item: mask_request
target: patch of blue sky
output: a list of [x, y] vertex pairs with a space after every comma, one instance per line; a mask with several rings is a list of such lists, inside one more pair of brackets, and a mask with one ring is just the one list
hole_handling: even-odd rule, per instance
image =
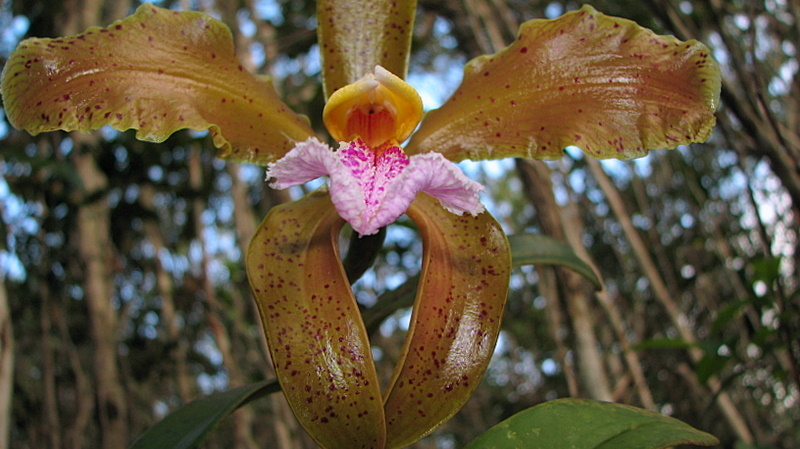
[[215, 258], [209, 261], [208, 268], [208, 275], [212, 284], [218, 286], [225, 286], [230, 284], [231, 274], [226, 261]]
[[614, 159], [609, 159], [605, 160], [601, 160], [600, 162], [603, 169], [615, 182], [618, 186], [628, 184], [632, 178], [632, 174], [627, 163], [627, 162]]
[[171, 252], [168, 248], [161, 248], [158, 255], [159, 260], [164, 269], [172, 274], [173, 278], [177, 280], [183, 279], [184, 275], [189, 269], [188, 259], [184, 255]]
[[[0, 178], [0, 213], [4, 222], [5, 222], [12, 233], [19, 232], [29, 235], [35, 235], [39, 230], [39, 225], [38, 218], [42, 216], [43, 208], [39, 203], [27, 203], [23, 201], [18, 197], [11, 193], [5, 179]], [[12, 244], [8, 246], [13, 250]]]
[[[629, 161], [623, 161], [615, 159], [607, 159], [601, 160], [601, 164], [604, 170], [614, 181], [618, 187], [623, 187], [632, 181], [634, 174], [644, 177], [649, 176], [652, 172], [652, 157], [649, 155], [643, 157], [634, 159]], [[677, 150], [685, 153], [689, 151], [689, 147], [685, 145], [680, 145]], [[658, 151], [668, 151], [666, 150], [655, 150]]]
[[712, 50], [713, 56], [723, 69], [726, 70], [730, 65], [730, 58], [728, 53], [725, 49], [725, 46], [722, 38], [718, 33], [714, 32], [710, 32], [708, 38], [708, 43]]
[[261, 42], [252, 42], [249, 46], [249, 56], [252, 63], [255, 67], [262, 67], [266, 62], [266, 54], [264, 46]]
[[314, 76], [319, 74], [321, 66], [318, 46], [314, 44], [308, 53], [302, 57], [295, 58], [291, 58], [284, 56], [278, 58], [275, 62], [273, 69], [274, 76], [278, 79], [284, 79], [301, 72], [307, 76]]
[[196, 139], [200, 139], [206, 137], [210, 131], [206, 130], [198, 130], [188, 129], [188, 132], [192, 138]]
[[[226, 371], [222, 370], [215, 374], [202, 373], [197, 376], [197, 383], [198, 387], [203, 394], [207, 395], [227, 389], [229, 385], [229, 380]], [[202, 350], [196, 348], [196, 351], [206, 356], [208, 351], [204, 346]], [[214, 364], [217, 366], [221, 366], [221, 364]], [[214, 351], [218, 351], [214, 347]]]
[[65, 156], [70, 154], [74, 147], [74, 143], [71, 137], [66, 136], [58, 143], [59, 151], [60, 155]]
[[510, 343], [514, 340], [509, 339], [508, 332], [501, 330], [493, 353], [490, 362], [490, 367], [498, 362], [499, 359], [506, 356], [510, 349], [512, 345]]
[[9, 252], [5, 250], [0, 250], [0, 278], [6, 279], [17, 282], [23, 282], [27, 276], [27, 272], [23, 264], [15, 253]]
[[308, 76], [312, 76], [321, 72], [321, 60], [319, 48], [318, 44], [313, 44], [310, 49], [308, 55], [303, 59], [304, 65], [303, 69], [305, 74]]
[[452, 29], [452, 22], [441, 17], [437, 17], [434, 22], [433, 29], [433, 36], [438, 42], [441, 47], [448, 49], [454, 49], [457, 47], [458, 43], [451, 33]]
[[[513, 159], [508, 158], [499, 160], [475, 161], [468, 160], [458, 163], [458, 165], [470, 179], [481, 181], [483, 179], [489, 182], [499, 180], [507, 176], [509, 172], [514, 170], [514, 163]], [[496, 217], [500, 217], [507, 216], [508, 211], [504, 209], [507, 205], [493, 201], [490, 192], [490, 186], [485, 186], [488, 190], [481, 194], [481, 201], [489, 213]]]
[[256, 19], [262, 20], [266, 20], [277, 26], [283, 24], [285, 19], [282, 13], [281, 6], [274, 0], [256, 0], [253, 5], [256, 17]]
[[789, 57], [793, 57], [797, 56], [796, 45], [791, 41], [787, 40], [782, 42], [781, 47], [782, 50], [785, 55]]
[[729, 175], [719, 180], [719, 191], [720, 199], [724, 201], [733, 201], [739, 199], [745, 192], [748, 181], [748, 177], [745, 173], [738, 169], [734, 168]]
[[776, 48], [779, 48], [779, 43], [773, 38], [771, 29], [773, 25], [770, 18], [765, 15], [759, 15], [755, 20], [754, 52], [757, 59], [761, 61], [767, 58], [774, 53]]
[[771, 79], [768, 88], [769, 93], [774, 96], [779, 96], [788, 94], [790, 92], [793, 81], [800, 68], [800, 65], [797, 59], [792, 58], [781, 65], [778, 71], [778, 74]]
[[[29, 28], [30, 22], [27, 17], [21, 15], [13, 16], [10, 11], [4, 10], [0, 12], [0, 58], [6, 59], [15, 48], [19, 42], [25, 35]], [[10, 6], [10, 2], [3, 2], [4, 5]]]
[[387, 337], [391, 336], [395, 331], [407, 332], [409, 328], [411, 319], [412, 311], [411, 307], [399, 310], [389, 317], [380, 325], [379, 330], [382, 336]]
[[560, 16], [564, 13], [564, 9], [562, 4], [556, 2], [552, 2], [547, 5], [544, 12], [546, 18], [550, 19], [554, 19]]
[[441, 55], [434, 58], [433, 65], [434, 70], [430, 72], [413, 72], [408, 75], [406, 81], [419, 92], [423, 102], [423, 107], [426, 111], [440, 107], [453, 93], [460, 83], [463, 77], [463, 66], [464, 60], [460, 58], [455, 58], [445, 55]]
[[5, 116], [4, 109], [0, 108], [0, 140], [2, 140], [8, 137], [10, 129], [5, 118]]
[[252, 19], [249, 11], [245, 9], [241, 9], [236, 13], [237, 21], [240, 30], [244, 36], [251, 38], [255, 35], [257, 28], [255, 24]]
[[733, 22], [736, 27], [743, 31], [749, 29], [751, 24], [750, 18], [748, 15], [741, 13], [733, 15]]
[[581, 170], [571, 170], [567, 175], [568, 182], [573, 191], [577, 194], [582, 195], [586, 192], [586, 188], [585, 179], [586, 175], [585, 171]]

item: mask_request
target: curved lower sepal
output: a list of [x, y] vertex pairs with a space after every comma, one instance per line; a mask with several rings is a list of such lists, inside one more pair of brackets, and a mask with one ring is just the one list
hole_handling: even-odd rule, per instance
[[273, 208], [259, 227], [250, 244], [246, 263], [248, 276], [258, 307], [268, 341], [274, 367], [285, 395], [296, 417], [313, 438], [324, 448], [383, 448], [385, 439], [385, 421], [380, 392], [367, 334], [338, 253], [338, 235], [344, 222], [338, 215], [327, 192], [323, 190], [308, 195], [300, 200]]
[[411, 444], [429, 433], [455, 414], [468, 399], [478, 385], [491, 357], [500, 329], [501, 319], [507, 296], [511, 265], [510, 249], [505, 234], [495, 219], [485, 212], [475, 216], [458, 216], [445, 210], [437, 200], [425, 194], [419, 194], [406, 214], [417, 224], [422, 235], [424, 252], [421, 276], [412, 316], [401, 359], [396, 367], [394, 377], [385, 395], [384, 405], [387, 423], [387, 448], [398, 448]]

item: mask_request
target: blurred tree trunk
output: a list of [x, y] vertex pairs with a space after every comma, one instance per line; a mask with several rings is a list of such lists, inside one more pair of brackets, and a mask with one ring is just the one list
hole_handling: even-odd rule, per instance
[[[687, 316], [672, 298], [665, 283], [647, 249], [648, 247], [635, 229], [622, 197], [603, 170], [600, 164], [597, 160], [586, 158], [587, 165], [604, 194], [614, 214], [621, 226], [625, 236], [644, 274], [648, 279], [655, 296], [667, 312], [673, 324], [684, 341], [693, 346], [689, 350], [689, 354], [693, 362], [698, 363], [703, 357], [703, 351], [697, 346], [698, 340]], [[722, 390], [722, 384], [716, 376], [712, 376], [707, 381], [712, 393], [716, 395], [718, 406], [732, 428], [743, 442], [753, 443], [753, 437], [746, 422], [739, 412], [735, 404], [727, 392]]]
[[[41, 301], [40, 314], [41, 336], [42, 376], [42, 383], [43, 409], [45, 416], [45, 423], [46, 435], [49, 440], [49, 448], [58, 449], [62, 447], [61, 438], [61, 424], [59, 414], [56, 386], [56, 363], [52, 346], [51, 330], [52, 326], [50, 301], [51, 295], [49, 287], [45, 282], [41, 284]], [[51, 429], [60, 429], [55, 432]]]
[[[234, 219], [237, 232], [237, 236], [244, 260], [246, 256], [250, 241], [255, 232], [256, 226], [259, 221], [256, 217], [247, 197], [247, 184], [240, 179], [239, 173], [240, 165], [230, 162], [227, 167], [232, 180], [232, 186], [231, 193], [234, 204]], [[302, 447], [298, 435], [301, 431], [283, 394], [269, 395], [273, 413], [273, 424], [277, 438], [276, 449], [296, 449]], [[265, 376], [274, 377], [274, 372], [269, 357], [269, 352], [265, 333], [260, 330], [258, 341], [264, 363], [261, 369]], [[251, 300], [249, 309], [251, 318], [258, 328], [262, 329], [261, 321], [251, 296]]]
[[562, 309], [562, 300], [559, 294], [557, 278], [555, 268], [544, 266], [538, 268], [540, 285], [539, 287], [540, 293], [547, 301], [545, 311], [549, 332], [556, 346], [556, 358], [563, 371], [569, 397], [580, 397], [580, 390], [576, 370], [573, 364], [569, 359], [568, 354], [569, 353], [566, 338], [567, 334], [564, 313]]
[[[567, 306], [574, 334], [580, 377], [589, 397], [600, 400], [612, 401], [612, 394], [606, 370], [595, 333], [595, 326], [588, 298], [594, 288], [581, 276], [573, 271], [557, 268], [558, 291]], [[544, 234], [566, 243], [566, 233], [561, 216], [560, 208], [556, 202], [551, 181], [549, 168], [543, 162], [517, 160], [517, 168], [525, 187], [525, 193], [535, 207], [539, 223]]]
[[[729, 71], [723, 78], [722, 97], [723, 108], [718, 127], [726, 145], [736, 151], [741, 158], [768, 159], [771, 169], [781, 181], [781, 186], [791, 198], [792, 221], [795, 229], [800, 228], [800, 73], [797, 69], [796, 45], [800, 38], [800, 1], [789, 1], [782, 14], [778, 13], [779, 8], [766, 2], [745, 2], [735, 6], [719, 0], [703, 1], [703, 21], [688, 20], [686, 14], [681, 14], [676, 4], [667, 0], [648, 0], [649, 6], [677, 36], [683, 39], [702, 39], [709, 33], [715, 33], [721, 41], [720, 48], [731, 61], [726, 65]], [[788, 299], [780, 282], [775, 291], [775, 301], [781, 315], [787, 317], [786, 325], [780, 327], [779, 334], [788, 348], [784, 355], [790, 359], [792, 379], [796, 388], [800, 388], [800, 312], [800, 302]], [[794, 274], [800, 276], [800, 251], [795, 251]], [[743, 17], [749, 24], [744, 28], [735, 24]], [[775, 89], [772, 83], [777, 80], [787, 87]], [[784, 69], [792, 66], [796, 67], [791, 72]], [[772, 53], [763, 51], [767, 46]]]
[[[54, 321], [57, 327], [59, 339], [64, 348], [74, 382], [71, 386], [74, 390], [75, 402], [71, 405], [72, 414], [68, 427], [64, 429], [63, 448], [80, 449], [87, 447], [86, 440], [91, 441], [89, 430], [92, 420], [95, 407], [95, 395], [94, 384], [90, 374], [84, 369], [79, 351], [72, 339], [68, 327], [67, 319], [59, 319]], [[66, 311], [58, 301], [51, 302], [53, 316], [67, 316]]]
[[84, 276], [84, 298], [90, 320], [90, 332], [94, 345], [94, 374], [97, 393], [98, 416], [104, 449], [126, 448], [129, 440], [127, 395], [120, 379], [117, 358], [118, 334], [117, 314], [112, 303], [114, 260], [112, 250], [113, 246], [110, 234], [110, 209], [107, 199], [108, 180], [98, 166], [92, 154], [88, 149], [95, 146], [94, 136], [74, 136], [77, 148], [74, 158], [76, 170], [83, 183], [84, 201], [78, 212], [77, 225], [78, 251]]
[[[241, 370], [236, 356], [233, 351], [233, 346], [231, 333], [225, 323], [220, 317], [226, 315], [225, 310], [218, 301], [216, 291], [210, 277], [210, 255], [205, 242], [206, 228], [202, 216], [206, 207], [204, 195], [197, 195], [192, 203], [192, 212], [194, 216], [195, 236], [200, 245], [202, 254], [201, 269], [203, 295], [206, 302], [206, 316], [210, 327], [214, 335], [217, 348], [221, 354], [231, 387], [241, 386], [247, 383]], [[233, 416], [235, 432], [234, 436], [235, 440], [234, 447], [238, 449], [254, 449], [258, 447], [252, 435], [253, 412], [250, 407], [246, 406], [239, 409]], [[189, 184], [192, 191], [198, 194], [203, 191], [203, 168], [200, 149], [197, 145], [193, 145], [189, 156]], [[232, 313], [233, 319], [241, 319], [242, 313]]]
[[5, 282], [5, 274], [0, 269], [0, 449], [8, 449], [10, 443], [9, 439], [10, 433], [10, 422], [12, 401], [14, 364], [14, 342], [13, 331], [8, 300]]
[[[113, 247], [110, 232], [110, 207], [107, 201], [108, 180], [95, 161], [93, 151], [99, 146], [96, 136], [72, 134], [77, 153], [73, 157], [75, 169], [83, 184], [82, 204], [79, 208], [76, 227], [78, 251], [83, 277], [84, 300], [87, 308], [93, 345], [93, 370], [97, 399], [97, 411], [103, 449], [126, 448], [129, 442], [128, 404], [126, 392], [121, 382], [117, 358], [118, 336], [117, 313], [112, 305], [113, 281]], [[58, 23], [57, 35], [74, 35], [88, 28], [102, 23], [103, 0], [67, 0], [63, 6], [64, 17]]]
[[153, 216], [145, 221], [144, 227], [146, 236], [153, 246], [157, 292], [161, 299], [161, 318], [165, 324], [166, 335], [174, 345], [174, 349], [169, 356], [175, 364], [175, 371], [174, 376], [177, 394], [183, 404], [189, 401], [193, 398], [192, 379], [187, 370], [187, 361], [188, 345], [186, 338], [182, 336], [173, 293], [174, 287], [170, 273], [164, 268], [162, 258], [166, 249], [158, 222], [155, 218], [154, 189], [151, 184], [144, 184], [140, 192], [140, 202], [145, 209], [153, 212]]
[[[610, 325], [618, 341], [629, 372], [642, 405], [649, 410], [656, 411], [656, 406], [650, 389], [647, 383], [641, 361], [636, 351], [632, 349], [628, 334], [630, 330], [626, 327], [625, 322], [617, 306], [609, 295], [608, 290], [604, 288], [600, 291], [595, 291], [595, 297], [607, 316]], [[583, 220], [579, 213], [577, 204], [571, 203], [561, 210], [561, 217], [566, 234], [566, 238], [572, 248], [581, 259], [592, 265], [596, 274], [600, 276], [596, 264], [583, 244], [582, 239], [585, 228]], [[618, 401], [615, 394], [614, 400]]]

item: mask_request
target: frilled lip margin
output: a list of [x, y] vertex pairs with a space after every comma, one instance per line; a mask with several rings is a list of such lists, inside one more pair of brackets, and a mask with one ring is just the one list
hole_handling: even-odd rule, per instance
[[379, 155], [358, 138], [353, 142], [341, 142], [337, 151], [313, 138], [299, 144], [278, 162], [269, 164], [267, 174], [273, 188], [282, 189], [302, 184], [325, 175], [330, 176], [330, 195], [339, 215], [352, 226], [354, 230], [363, 236], [377, 233], [380, 228], [396, 221], [408, 208], [418, 193], [423, 192], [437, 198], [445, 209], [457, 215], [468, 213], [475, 216], [485, 210], [479, 199], [479, 193], [484, 190], [483, 186], [469, 179], [451, 162], [438, 153], [428, 153], [407, 157], [397, 145], [384, 148]]

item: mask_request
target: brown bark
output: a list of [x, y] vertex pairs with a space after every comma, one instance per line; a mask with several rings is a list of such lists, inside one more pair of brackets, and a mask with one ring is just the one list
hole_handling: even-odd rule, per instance
[[56, 449], [61, 449], [61, 426], [56, 391], [55, 368], [56, 362], [53, 357], [54, 353], [51, 342], [51, 313], [49, 305], [50, 295], [49, 288], [43, 283], [41, 298], [42, 302], [40, 310], [41, 340], [42, 368], [42, 383], [43, 411], [45, 415], [45, 423], [46, 435], [49, 440], [49, 448]]
[[[83, 184], [82, 198], [86, 199], [97, 195], [92, 201], [81, 205], [78, 211], [76, 236], [80, 267], [83, 277], [84, 298], [89, 317], [90, 327], [89, 331], [94, 345], [92, 356], [97, 409], [102, 443], [105, 449], [125, 448], [129, 441], [127, 396], [121, 382], [117, 360], [117, 316], [112, 306], [111, 298], [113, 289], [112, 278], [113, 258], [110, 231], [110, 208], [106, 201], [107, 178], [97, 165], [89, 149], [97, 145], [95, 137], [73, 134], [77, 154], [72, 158], [75, 169]], [[56, 34], [74, 35], [101, 23], [103, 2], [99, 0], [68, 0], [63, 6], [63, 16]], [[83, 439], [83, 435], [75, 435], [75, 440]]]
[[[202, 220], [202, 214], [205, 207], [203, 198], [199, 196], [192, 203], [196, 236], [202, 251], [202, 293], [206, 303], [206, 316], [222, 359], [231, 386], [240, 386], [246, 383], [233, 351], [231, 334], [220, 316], [224, 311], [217, 299], [215, 288], [211, 281], [209, 274], [210, 257], [204, 240], [205, 226]], [[239, 449], [258, 449], [252, 433], [253, 413], [249, 407], [244, 407], [232, 416], [234, 423], [234, 448]], [[189, 184], [193, 191], [200, 192], [203, 185], [202, 164], [200, 151], [197, 147], [193, 147], [189, 160]]]
[[[557, 269], [559, 286], [559, 290], [567, 306], [575, 338], [578, 363], [580, 367], [579, 374], [589, 396], [595, 399], [611, 401], [612, 397], [610, 385], [595, 333], [595, 326], [590, 305], [587, 299], [591, 294], [592, 286], [581, 276], [569, 270]], [[518, 161], [517, 167], [525, 186], [525, 193], [536, 209], [538, 220], [544, 233], [560, 241], [566, 241], [566, 232], [562, 221], [560, 208], [556, 202], [547, 166], [540, 162]]]
[[[174, 342], [175, 348], [170, 355], [175, 365], [175, 371], [174, 376], [177, 394], [183, 404], [187, 402], [193, 397], [192, 379], [187, 369], [187, 363], [186, 356], [188, 352], [188, 343], [182, 336], [176, 309], [173, 291], [174, 287], [171, 275], [164, 269], [161, 258], [166, 248], [157, 220], [147, 219], [144, 225], [145, 233], [147, 238], [153, 246], [155, 267], [154, 268], [158, 294], [161, 300], [161, 318], [165, 325], [165, 330], [169, 341]], [[140, 202], [144, 208], [151, 211], [155, 211], [154, 200], [155, 193], [153, 186], [145, 183], [140, 190]]]
[[78, 150], [74, 160], [76, 170], [82, 181], [86, 198], [95, 197], [94, 201], [82, 205], [78, 211], [77, 226], [78, 251], [84, 277], [84, 297], [90, 320], [90, 332], [94, 345], [93, 361], [97, 398], [97, 408], [103, 446], [107, 449], [125, 448], [129, 442], [128, 409], [126, 393], [121, 383], [117, 359], [117, 316], [111, 301], [113, 289], [112, 277], [114, 265], [110, 232], [110, 209], [103, 192], [107, 187], [107, 178], [100, 170], [90, 152]]
[[[609, 296], [607, 290], [595, 291], [595, 296], [605, 313], [620, 345], [623, 356], [641, 402], [643, 406], [655, 412], [656, 406], [651, 391], [647, 383], [642, 365], [638, 355], [631, 347], [626, 326], [618, 308]], [[581, 235], [583, 227], [582, 221], [575, 204], [571, 204], [562, 210], [562, 221], [564, 225], [567, 239], [573, 249], [580, 258], [593, 266], [595, 272], [599, 277], [599, 272], [586, 249], [581, 242]]]
[[578, 377], [574, 365], [568, 358], [568, 350], [566, 340], [566, 332], [562, 307], [562, 300], [559, 294], [555, 269], [551, 267], [539, 267], [539, 272], [540, 292], [547, 301], [545, 312], [550, 334], [554, 341], [556, 346], [556, 357], [564, 373], [565, 379], [570, 397], [580, 397], [580, 392]]
[[[69, 361], [70, 368], [75, 380], [72, 386], [74, 393], [73, 413], [69, 423], [64, 432], [64, 448], [75, 449], [81, 449], [87, 446], [86, 442], [93, 416], [95, 400], [95, 393], [90, 376], [83, 367], [79, 352], [71, 338], [66, 320], [55, 320], [55, 324], [58, 330], [59, 339], [66, 353], [66, 357]], [[51, 302], [53, 316], [66, 316], [65, 312], [57, 302]]]
[[0, 269], [0, 449], [9, 449], [10, 422], [13, 386], [14, 362], [14, 342], [13, 331], [7, 294], [6, 289], [4, 273]]

